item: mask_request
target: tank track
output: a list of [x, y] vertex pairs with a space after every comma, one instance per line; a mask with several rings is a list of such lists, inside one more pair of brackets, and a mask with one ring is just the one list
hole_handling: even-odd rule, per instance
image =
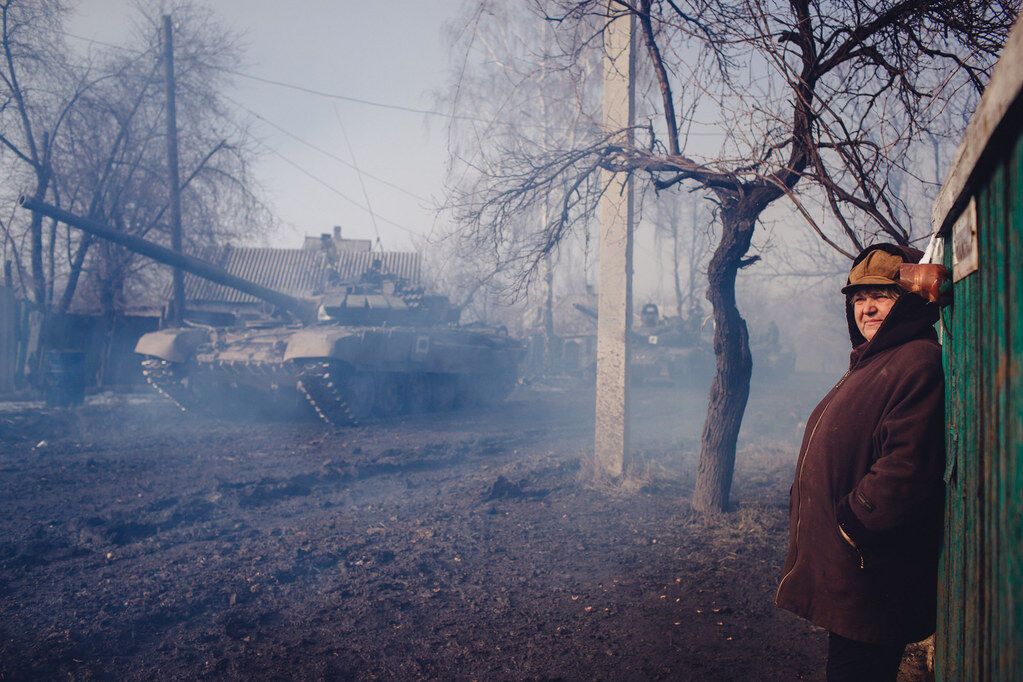
[[175, 364], [161, 359], [149, 358], [142, 361], [143, 374], [150, 385], [159, 393], [172, 402], [182, 411], [188, 411], [185, 404], [188, 400], [185, 394], [187, 389], [181, 384], [182, 379], [176, 370]]
[[302, 366], [298, 375], [296, 386], [313, 408], [321, 420], [334, 427], [354, 426], [358, 423], [340, 389], [338, 376], [332, 363], [325, 361], [309, 362]]

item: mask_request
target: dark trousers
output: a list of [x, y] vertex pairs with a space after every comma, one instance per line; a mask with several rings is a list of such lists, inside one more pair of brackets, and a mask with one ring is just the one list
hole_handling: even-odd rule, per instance
[[859, 642], [842, 637], [829, 632], [827, 668], [827, 682], [895, 682], [904, 650], [906, 645], [874, 644]]

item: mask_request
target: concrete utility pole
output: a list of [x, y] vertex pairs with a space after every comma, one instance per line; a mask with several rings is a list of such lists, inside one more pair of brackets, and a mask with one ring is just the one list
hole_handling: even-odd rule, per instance
[[[182, 238], [180, 193], [176, 117], [172, 24], [170, 15], [163, 15], [164, 46], [164, 59], [167, 107], [166, 116], [166, 129], [171, 218], [171, 240], [172, 250], [179, 254], [182, 253]], [[173, 271], [173, 306], [171, 322], [174, 326], [180, 326], [184, 315], [185, 301], [182, 271], [175, 267]]]
[[[633, 195], [630, 175], [604, 170], [602, 180], [606, 188], [599, 207], [600, 238], [599, 247], [596, 410], [595, 455], [598, 468], [609, 477], [620, 477], [624, 472], [629, 443], [628, 425], [630, 336], [632, 320]], [[634, 18], [630, 13], [609, 21], [604, 33], [603, 88], [603, 120], [605, 132], [610, 133], [627, 128], [618, 143], [627, 147], [633, 145], [635, 55], [634, 50]], [[610, 0], [607, 6], [608, 17], [613, 16], [615, 11]]]
[[[544, 254], [542, 288], [543, 297], [542, 318], [544, 340], [543, 355], [543, 369], [545, 373], [552, 369], [552, 355], [554, 338], [554, 320], [553, 316], [554, 294], [553, 254], [549, 250]], [[545, 122], [543, 133], [544, 150], [550, 150], [550, 123], [547, 118], [548, 76], [550, 72], [549, 37], [548, 22], [543, 22], [541, 29], [541, 48], [543, 52], [541, 72], [539, 78], [539, 91], [540, 120]], [[544, 198], [542, 210], [542, 224], [545, 229], [549, 225], [551, 216], [551, 203], [549, 195]]]

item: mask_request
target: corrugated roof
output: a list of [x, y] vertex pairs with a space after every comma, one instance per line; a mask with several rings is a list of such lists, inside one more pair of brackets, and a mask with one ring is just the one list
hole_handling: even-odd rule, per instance
[[[253, 247], [212, 246], [199, 249], [194, 255], [199, 258], [218, 265], [234, 275], [290, 295], [300, 297], [322, 292], [327, 288], [327, 271], [331, 267], [324, 252], [320, 250]], [[361, 275], [371, 267], [373, 260], [381, 259], [381, 273], [396, 275], [408, 281], [410, 285], [418, 284], [421, 273], [421, 256], [414, 252], [366, 252], [340, 251], [336, 267], [342, 281], [357, 281]], [[260, 300], [231, 288], [186, 273], [184, 281], [186, 298], [189, 302], [248, 303], [256, 303]], [[168, 288], [167, 297], [171, 295]]]
[[392, 274], [407, 280], [410, 284], [415, 285], [419, 283], [421, 272], [421, 258], [419, 253], [413, 252], [359, 252], [343, 251], [338, 253], [338, 259], [336, 267], [342, 281], [355, 281], [370, 268], [374, 259], [381, 259], [381, 270], [383, 274]]
[[[306, 296], [323, 290], [326, 279], [327, 260], [322, 252], [309, 250], [254, 247], [225, 247], [203, 247], [195, 255], [199, 258], [219, 265], [234, 275], [293, 296]], [[185, 292], [187, 301], [200, 302], [255, 303], [258, 299], [233, 289], [186, 273], [185, 280]]]

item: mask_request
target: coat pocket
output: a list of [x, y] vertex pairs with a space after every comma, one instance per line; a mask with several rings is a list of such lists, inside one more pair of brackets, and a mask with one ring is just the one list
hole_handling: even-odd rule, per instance
[[855, 560], [860, 570], [866, 570], [866, 562], [864, 553], [861, 549], [848, 541], [843, 535], [843, 530], [840, 524], [836, 524], [836, 534], [840, 543], [844, 550], [846, 555]]

